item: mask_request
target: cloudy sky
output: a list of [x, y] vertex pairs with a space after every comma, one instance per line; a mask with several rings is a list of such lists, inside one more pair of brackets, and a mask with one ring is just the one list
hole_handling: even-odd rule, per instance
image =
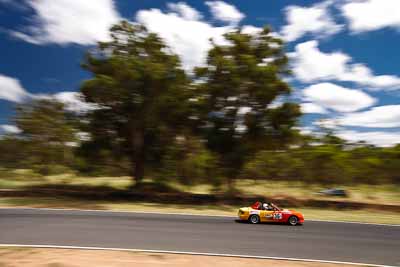
[[250, 34], [256, 32], [265, 24], [271, 25], [274, 31], [287, 42], [287, 50], [294, 74], [290, 79], [294, 92], [293, 100], [301, 104], [304, 115], [300, 123], [304, 132], [317, 131], [319, 126], [334, 127], [338, 135], [351, 141], [363, 140], [383, 147], [400, 143], [400, 32], [400, 0], [329, 0], [325, 1], [295, 0], [176, 1], [146, 0], [0, 0], [0, 132], [18, 131], [12, 126], [13, 106], [30, 98], [52, 96], [67, 103], [69, 109], [83, 109], [88, 108], [75, 97], [81, 81], [90, 75], [79, 68], [84, 52], [98, 41], [108, 40], [108, 28], [122, 18], [145, 24], [152, 31], [157, 32], [182, 59], [184, 68], [188, 71], [204, 63], [206, 52], [210, 48], [209, 39], [213, 38], [217, 43], [224, 43], [223, 34], [238, 26]]

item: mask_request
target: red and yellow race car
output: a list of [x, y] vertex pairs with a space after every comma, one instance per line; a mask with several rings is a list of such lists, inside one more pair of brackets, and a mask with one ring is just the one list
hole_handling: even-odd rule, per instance
[[299, 212], [293, 210], [281, 209], [276, 205], [272, 203], [266, 203], [256, 202], [250, 207], [246, 207], [240, 208], [238, 212], [238, 216], [240, 221], [247, 221], [253, 224], [256, 224], [262, 222], [268, 222], [287, 223], [294, 226], [296, 225], [300, 225], [304, 223], [304, 216]]

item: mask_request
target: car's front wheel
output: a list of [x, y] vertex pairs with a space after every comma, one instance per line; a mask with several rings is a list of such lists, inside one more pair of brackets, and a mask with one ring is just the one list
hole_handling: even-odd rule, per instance
[[258, 224], [260, 221], [260, 217], [258, 215], [254, 215], [254, 214], [249, 217], [249, 222], [253, 224]]
[[288, 220], [288, 223], [293, 226], [296, 226], [297, 225], [299, 221], [297, 217], [295, 216], [290, 216]]

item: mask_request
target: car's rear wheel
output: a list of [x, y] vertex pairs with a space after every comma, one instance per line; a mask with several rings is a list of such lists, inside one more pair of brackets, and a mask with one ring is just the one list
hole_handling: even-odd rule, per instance
[[249, 222], [253, 224], [258, 224], [260, 221], [260, 217], [258, 215], [254, 215], [254, 214], [249, 217]]
[[293, 226], [296, 226], [297, 225], [299, 221], [297, 217], [295, 216], [290, 216], [288, 220], [288, 223]]

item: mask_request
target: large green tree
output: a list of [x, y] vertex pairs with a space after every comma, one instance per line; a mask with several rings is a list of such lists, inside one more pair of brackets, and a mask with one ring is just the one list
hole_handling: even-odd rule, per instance
[[[204, 104], [200, 117], [203, 123], [201, 129], [204, 131], [208, 146], [211, 150], [219, 155], [222, 169], [231, 185], [233, 181], [239, 174], [245, 161], [261, 149], [280, 149], [288, 146], [296, 133], [294, 127], [300, 114], [299, 105], [285, 101], [292, 90], [282, 77], [289, 74], [288, 65], [288, 59], [285, 54], [282, 41], [272, 34], [267, 26], [260, 32], [254, 35], [244, 34], [240, 30], [226, 34], [225, 37], [229, 44], [223, 45], [212, 44], [212, 48], [209, 52], [206, 66], [196, 69], [199, 96], [198, 100]], [[279, 99], [280, 97], [283, 103], [279, 105], [270, 105]]]
[[111, 41], [99, 43], [97, 49], [89, 51], [83, 65], [85, 69], [92, 73], [93, 77], [82, 84], [81, 91], [88, 102], [96, 104], [99, 108], [95, 110], [89, 115], [91, 132], [92, 136], [107, 143], [107, 139], [115, 144], [111, 145], [121, 147], [130, 159], [132, 169], [131, 174], [139, 185], [145, 174], [145, 167], [147, 163], [159, 161], [166, 145], [171, 144], [179, 133], [187, 118], [187, 100], [189, 96], [188, 80], [181, 66], [179, 58], [175, 55], [171, 51], [156, 34], [149, 33], [144, 26], [124, 21], [111, 28]]

